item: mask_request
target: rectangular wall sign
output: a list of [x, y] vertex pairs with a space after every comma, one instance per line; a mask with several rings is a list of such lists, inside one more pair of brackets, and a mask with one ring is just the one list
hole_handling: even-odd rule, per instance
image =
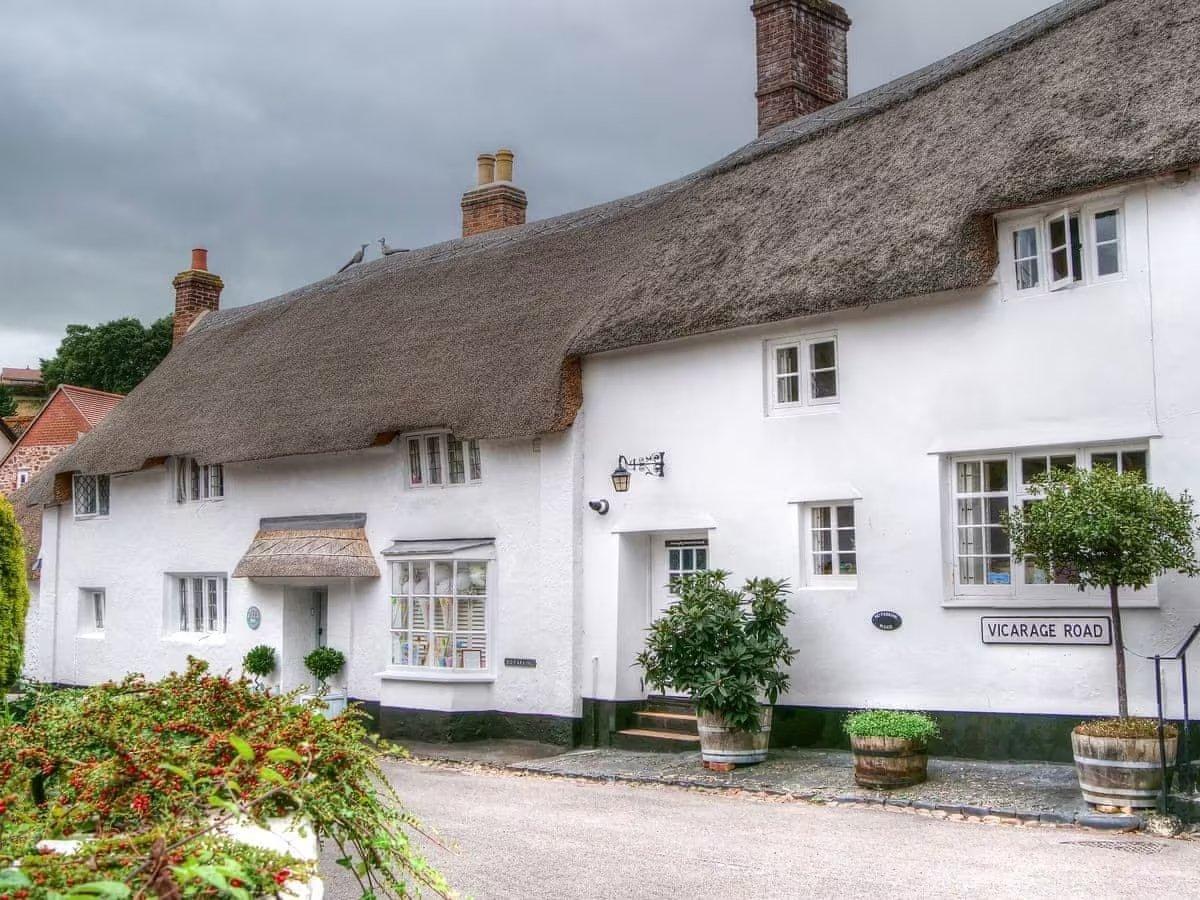
[[982, 642], [986, 644], [1098, 645], [1110, 645], [1112, 641], [1111, 618], [1106, 616], [1027, 616], [1023, 617], [981, 617]]
[[505, 667], [531, 668], [535, 668], [537, 664], [536, 659], [520, 658], [505, 658], [504, 663]]

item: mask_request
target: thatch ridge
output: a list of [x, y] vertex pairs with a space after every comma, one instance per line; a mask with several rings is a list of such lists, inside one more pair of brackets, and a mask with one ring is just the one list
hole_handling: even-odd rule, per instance
[[270, 300], [208, 315], [104, 423], [56, 461], [58, 471], [129, 471], [150, 458], [184, 454], [222, 462], [366, 448], [382, 435], [442, 426], [469, 438], [524, 438], [568, 427], [579, 399], [570, 364], [581, 355], [984, 284], [997, 265], [992, 216], [998, 211], [1196, 164], [1200, 156], [1200, 9], [1189, 0], [1068, 0], [946, 60], [773, 131], [706, 169], [646, 192], [568, 215], [378, 260]]

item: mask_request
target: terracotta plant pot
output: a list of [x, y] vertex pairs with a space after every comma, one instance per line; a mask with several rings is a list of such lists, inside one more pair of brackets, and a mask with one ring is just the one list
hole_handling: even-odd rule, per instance
[[924, 745], [907, 739], [891, 737], [860, 736], [850, 738], [855, 760], [855, 782], [865, 788], [888, 790], [915, 785], [926, 781], [928, 756]]
[[[1079, 733], [1078, 727], [1072, 733], [1072, 744], [1080, 786], [1085, 800], [1096, 807], [1107, 809], [1127, 809], [1150, 808], [1156, 806], [1162, 787], [1162, 758], [1158, 737], [1144, 738], [1098, 737]], [[1167, 768], [1175, 764], [1178, 737], [1167, 735], [1164, 739]]]
[[747, 732], [730, 728], [723, 717], [715, 714], [703, 713], [698, 715], [698, 729], [701, 746], [702, 760], [707, 763], [746, 765], [761, 763], [767, 759], [773, 710], [771, 706], [762, 707], [759, 731]]

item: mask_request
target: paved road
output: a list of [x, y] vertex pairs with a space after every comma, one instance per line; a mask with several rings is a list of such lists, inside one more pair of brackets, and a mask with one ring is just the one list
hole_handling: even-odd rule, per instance
[[[907, 813], [765, 801], [656, 786], [582, 783], [556, 779], [428, 767], [388, 762], [391, 779], [412, 810], [458, 847], [451, 853], [435, 849], [428, 854], [463, 895], [483, 900], [502, 898], [824, 898], [1035, 898], [1200, 897], [1200, 843], [1055, 829], [949, 822]], [[327, 896], [339, 900], [359, 897], [353, 885], [334, 876]], [[1159, 845], [1157, 853], [1130, 852], [1129, 845]], [[1125, 851], [1083, 842], [1118, 841]]]

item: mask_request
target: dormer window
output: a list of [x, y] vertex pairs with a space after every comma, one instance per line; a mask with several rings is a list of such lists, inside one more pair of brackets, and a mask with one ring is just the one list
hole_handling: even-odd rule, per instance
[[409, 471], [409, 485], [414, 488], [479, 483], [482, 479], [481, 451], [478, 440], [464, 440], [445, 432], [427, 434], [407, 437], [407, 452]]
[[110, 502], [110, 479], [108, 475], [75, 475], [72, 482], [75, 519], [108, 517]]
[[1124, 266], [1122, 242], [1122, 210], [1119, 204], [1092, 204], [1076, 209], [1066, 208], [1033, 220], [1018, 221], [1008, 226], [1002, 248], [1006, 249], [1007, 266], [1011, 274], [1007, 278], [1017, 294], [1062, 290], [1078, 283], [1094, 283], [1122, 276]]
[[191, 458], [181, 457], [174, 460], [174, 498], [177, 503], [200, 502], [224, 499], [224, 479], [223, 466], [219, 464], [201, 465]]

